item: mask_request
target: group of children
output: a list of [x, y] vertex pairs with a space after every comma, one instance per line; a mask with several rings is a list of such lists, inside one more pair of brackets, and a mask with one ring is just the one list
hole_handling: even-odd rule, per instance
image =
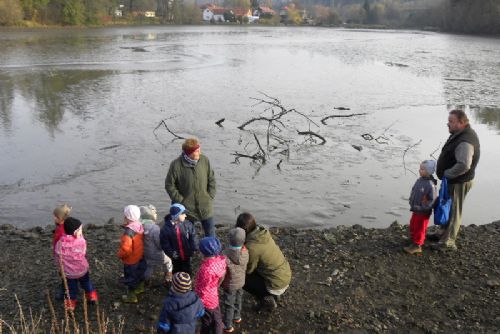
[[[164, 273], [164, 284], [170, 286], [169, 292], [164, 301], [158, 322], [157, 333], [195, 333], [197, 318], [201, 318], [201, 333], [230, 333], [234, 331], [234, 323], [240, 323], [243, 291], [249, 254], [244, 245], [246, 236], [245, 231], [237, 227], [230, 230], [228, 234], [228, 245], [224, 249], [219, 239], [213, 236], [204, 237], [198, 242], [194, 224], [186, 219], [186, 208], [180, 204], [173, 204], [164, 220], [164, 224], [161, 229], [156, 223], [157, 216], [156, 209], [151, 205], [141, 207], [130, 205], [124, 208], [124, 228], [118, 253], [124, 269], [122, 281], [127, 287], [127, 295], [123, 297], [123, 301], [129, 303], [137, 303], [139, 294], [145, 291], [146, 282], [150, 280], [158, 267]], [[82, 233], [82, 223], [77, 219], [69, 216], [70, 209], [66, 204], [54, 209], [54, 221], [56, 225], [53, 242], [55, 258], [63, 278], [62, 292], [66, 309], [73, 311], [77, 305], [78, 283], [85, 291], [86, 299], [91, 302], [98, 302], [97, 293], [90, 279], [86, 257], [86, 242]], [[192, 292], [192, 275], [191, 258], [197, 250], [204, 256], [195, 277], [194, 290]], [[220, 311], [219, 290], [221, 285], [223, 292], [224, 317]]]
[[[196, 319], [201, 317], [201, 333], [229, 333], [234, 331], [233, 324], [241, 322], [241, 312], [243, 291], [249, 255], [244, 245], [246, 236], [244, 230], [237, 227], [230, 230], [228, 236], [229, 243], [225, 250], [217, 237], [209, 236], [205, 237], [198, 242], [194, 224], [186, 218], [186, 208], [181, 204], [173, 204], [165, 217], [162, 229], [156, 224], [157, 216], [156, 208], [151, 205], [139, 207], [134, 205], [129, 205], [124, 208], [124, 228], [118, 253], [124, 269], [123, 282], [127, 287], [127, 295], [123, 297], [123, 301], [129, 303], [137, 303], [139, 294], [145, 291], [145, 282], [151, 279], [156, 269], [160, 268], [164, 275], [164, 284], [172, 286], [162, 306], [157, 329], [158, 333], [195, 333]], [[98, 296], [89, 276], [89, 266], [86, 256], [86, 243], [82, 231], [82, 223], [77, 219], [70, 216], [71, 208], [65, 204], [54, 209], [54, 220], [56, 227], [53, 237], [53, 248], [56, 264], [63, 278], [59, 294], [67, 310], [74, 310], [77, 304], [78, 284], [84, 289], [87, 300], [94, 303], [98, 301]], [[437, 182], [433, 176], [437, 163], [433, 160], [425, 160], [420, 164], [419, 177], [412, 188], [409, 201], [412, 214], [410, 222], [410, 232], [412, 243], [403, 250], [413, 255], [421, 253], [427, 227], [437, 195]], [[197, 250], [204, 256], [195, 278], [194, 293], [191, 289], [192, 265], [190, 260]], [[219, 300], [219, 285], [223, 290], [224, 317], [222, 317]]]

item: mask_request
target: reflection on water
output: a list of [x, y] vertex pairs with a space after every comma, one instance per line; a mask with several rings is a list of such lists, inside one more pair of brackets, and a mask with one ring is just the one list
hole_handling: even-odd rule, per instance
[[499, 130], [500, 130], [500, 107], [481, 107], [475, 106], [470, 108], [476, 120], [481, 123], [486, 124]]
[[[66, 111], [69, 110], [76, 116], [83, 117], [89, 112], [85, 107], [81, 98], [92, 85], [92, 81], [96, 82], [104, 77], [110, 74], [110, 71], [66, 70], [61, 71], [35, 71], [18, 75], [12, 76], [8, 74], [0, 74], [1, 86], [1, 108], [0, 112], [3, 127], [8, 129], [11, 123], [13, 101], [15, 92], [28, 101], [32, 101], [34, 104], [32, 108], [37, 119], [52, 133], [56, 129], [63, 118]], [[99, 91], [92, 91], [96, 99], [99, 98]]]

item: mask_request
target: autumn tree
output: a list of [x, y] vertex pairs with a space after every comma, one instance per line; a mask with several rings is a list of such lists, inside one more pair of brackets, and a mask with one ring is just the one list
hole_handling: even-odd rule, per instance
[[23, 19], [23, 12], [21, 6], [17, 0], [2, 0], [0, 3], [0, 25], [15, 25]]

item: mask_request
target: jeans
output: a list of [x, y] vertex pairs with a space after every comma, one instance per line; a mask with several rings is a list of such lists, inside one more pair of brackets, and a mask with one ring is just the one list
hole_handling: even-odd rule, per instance
[[95, 289], [90, 279], [88, 271], [84, 276], [80, 277], [81, 278], [73, 279], [67, 278], [67, 282], [69, 291], [70, 299], [72, 300], [76, 300], [78, 295], [79, 289], [79, 285], [88, 293], [94, 291]]
[[205, 309], [205, 312], [201, 319], [201, 329], [200, 334], [222, 334], [223, 332], [222, 316], [221, 315], [220, 307], [216, 307], [215, 309]]
[[228, 291], [224, 290], [223, 300], [224, 310], [223, 320], [225, 328], [229, 328], [233, 326], [233, 319], [241, 319], [241, 311], [242, 305], [243, 289], [239, 289], [234, 291]]
[[124, 276], [122, 282], [128, 287], [129, 291], [135, 290], [141, 282], [145, 279], [144, 275], [147, 267], [147, 265], [144, 259], [141, 259], [138, 263], [131, 265], [124, 264]]
[[204, 232], [205, 237], [208, 236], [215, 236], [215, 222], [213, 218], [213, 217], [206, 219], [201, 221], [201, 222]]

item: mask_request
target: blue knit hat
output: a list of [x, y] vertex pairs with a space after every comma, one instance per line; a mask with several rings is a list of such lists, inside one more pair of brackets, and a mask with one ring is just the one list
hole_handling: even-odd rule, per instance
[[186, 213], [186, 209], [182, 204], [176, 203], [172, 205], [171, 204], [170, 211], [171, 220], [174, 221], [178, 220], [179, 216], [183, 213]]
[[208, 257], [210, 256], [214, 256], [220, 254], [222, 247], [221, 243], [218, 238], [211, 236], [207, 236], [209, 237], [205, 237], [200, 241], [199, 246], [200, 251], [203, 255]]

